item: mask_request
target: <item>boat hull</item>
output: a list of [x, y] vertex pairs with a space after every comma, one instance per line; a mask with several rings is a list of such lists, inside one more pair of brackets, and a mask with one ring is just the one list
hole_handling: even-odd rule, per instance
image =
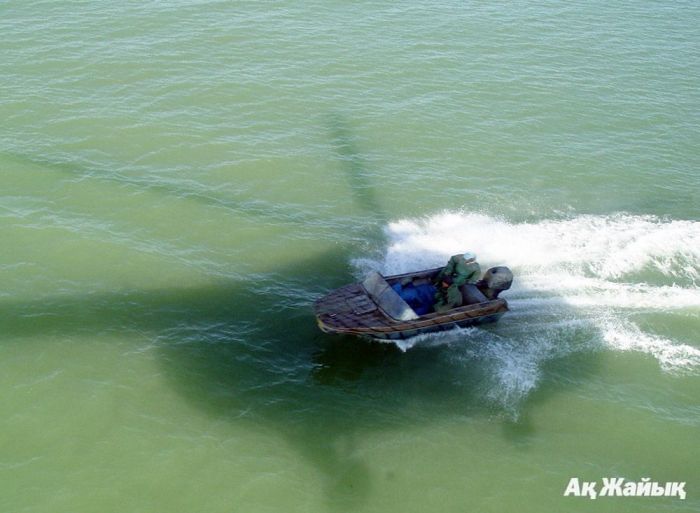
[[[382, 307], [382, 303], [359, 282], [336, 289], [315, 302], [314, 307], [319, 328], [325, 333], [349, 335], [385, 340], [400, 340], [420, 335], [473, 326], [479, 324], [497, 321], [508, 309], [507, 302], [501, 298], [488, 299], [482, 296], [482, 300], [444, 312], [433, 312], [408, 319], [398, 319], [388, 314]], [[389, 286], [407, 278], [421, 280], [429, 280], [441, 269], [437, 268], [416, 273], [410, 273], [383, 278]]]
[[481, 324], [495, 322], [508, 310], [507, 306], [503, 311], [488, 315], [484, 315], [479, 317], [457, 321], [443, 322], [427, 326], [419, 326], [388, 331], [382, 329], [360, 328], [340, 328], [327, 325], [319, 318], [317, 318], [318, 327], [324, 332], [330, 334], [342, 334], [382, 340], [400, 340], [410, 338], [415, 336], [452, 330], [459, 328], [466, 328]]

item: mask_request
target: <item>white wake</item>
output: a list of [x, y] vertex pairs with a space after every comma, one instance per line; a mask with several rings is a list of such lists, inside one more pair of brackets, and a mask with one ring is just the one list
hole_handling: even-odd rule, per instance
[[664, 371], [682, 374], [700, 372], [700, 337], [675, 338], [666, 334], [646, 332], [633, 319], [640, 314], [662, 314], [679, 315], [695, 324], [700, 317], [700, 222], [661, 219], [657, 217], [624, 215], [596, 216], [585, 215], [561, 220], [547, 220], [529, 223], [514, 223], [480, 214], [444, 213], [423, 219], [395, 221], [386, 227], [388, 244], [382, 258], [376, 260], [358, 259], [354, 263], [360, 274], [372, 267], [387, 275], [443, 265], [451, 255], [468, 250], [476, 252], [483, 270], [495, 265], [508, 265], [516, 276], [512, 289], [504, 293], [512, 310], [498, 325], [418, 337], [398, 344], [404, 351], [416, 345], [452, 344], [459, 358], [480, 358], [492, 364], [495, 383], [492, 392], [493, 398], [508, 404], [523, 397], [537, 385], [543, 362], [582, 350], [638, 351], [654, 357]]

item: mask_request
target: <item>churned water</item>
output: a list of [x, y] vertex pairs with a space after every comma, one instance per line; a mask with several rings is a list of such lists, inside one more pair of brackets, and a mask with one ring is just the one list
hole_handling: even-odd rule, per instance
[[[0, 378], [0, 512], [226, 512], [699, 511], [700, 503], [700, 13], [698, 2], [535, 2], [500, 5], [481, 2], [282, 2], [163, 1], [5, 2], [0, 6]], [[372, 269], [391, 274], [439, 265], [463, 250], [475, 250], [483, 267], [509, 265], [516, 279], [506, 298], [512, 310], [496, 324], [413, 339], [397, 345], [326, 336], [314, 324], [312, 300]], [[686, 497], [564, 497], [572, 477], [602, 485], [602, 478], [685, 483]]]

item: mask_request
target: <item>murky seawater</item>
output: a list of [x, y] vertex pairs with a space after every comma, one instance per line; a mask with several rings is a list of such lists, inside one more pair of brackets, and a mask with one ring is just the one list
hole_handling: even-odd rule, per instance
[[[393, 3], [285, 2], [11, 2], [0, 7], [0, 347], [0, 510], [11, 512], [155, 512], [698, 511], [700, 408], [700, 149], [700, 7], [694, 2], [659, 3], [547, 2], [507, 6], [453, 2], [397, 5]], [[516, 278], [506, 296], [512, 309], [498, 324], [414, 339], [399, 346], [326, 336], [315, 327], [312, 300], [372, 269], [391, 274], [443, 264], [451, 254], [470, 249], [484, 267], [508, 264]], [[570, 477], [593, 481], [619, 476], [630, 480], [685, 481], [688, 498], [563, 498]]]

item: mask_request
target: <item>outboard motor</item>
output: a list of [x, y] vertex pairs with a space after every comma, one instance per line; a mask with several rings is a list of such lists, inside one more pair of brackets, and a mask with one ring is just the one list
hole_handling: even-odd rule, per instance
[[496, 299], [501, 292], [510, 288], [513, 280], [513, 275], [509, 268], [504, 266], [498, 266], [489, 269], [484, 275], [481, 281], [478, 285], [481, 290], [488, 299]]

